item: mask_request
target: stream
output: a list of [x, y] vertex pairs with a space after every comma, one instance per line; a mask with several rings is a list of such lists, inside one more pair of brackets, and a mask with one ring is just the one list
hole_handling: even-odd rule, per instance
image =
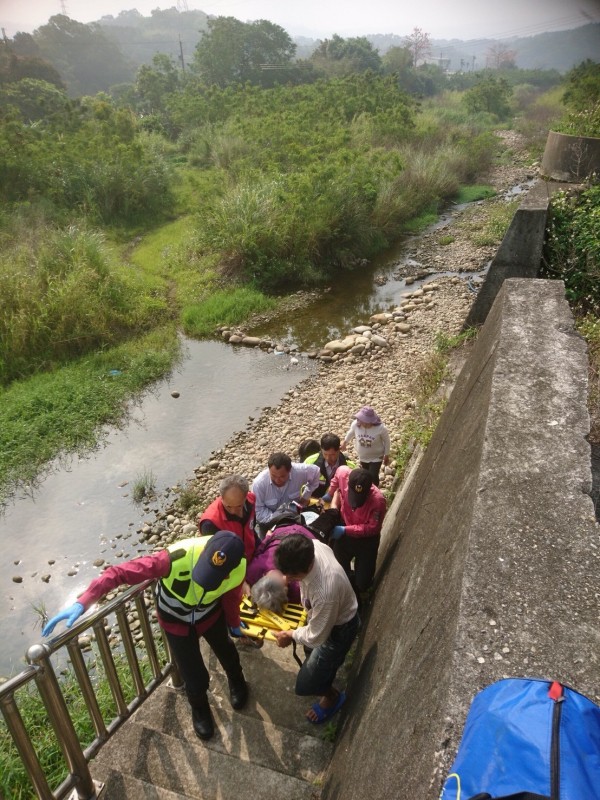
[[[49, 616], [72, 603], [100, 569], [93, 562], [100, 558], [112, 564], [148, 551], [139, 529], [146, 520], [151, 522], [176, 483], [187, 481], [197, 466], [267, 406], [276, 406], [286, 392], [316, 369], [315, 362], [301, 356], [296, 364], [286, 355], [278, 356], [255, 349], [233, 347], [219, 341], [183, 340], [184, 358], [168, 379], [159, 382], [134, 406], [123, 429], [107, 428], [104, 444], [84, 458], [73, 458], [65, 465], [56, 463], [30, 494], [15, 497], [0, 520], [0, 534], [5, 550], [0, 569], [0, 596], [3, 602], [0, 676], [20, 671], [26, 649], [40, 638], [39, 617], [34, 608], [44, 607]], [[416, 238], [410, 237], [361, 269], [343, 275], [343, 279], [309, 305], [247, 332], [298, 347], [299, 352], [321, 347], [325, 342], [344, 334], [374, 313], [396, 306], [402, 296], [445, 274], [462, 277], [474, 286], [485, 273], [429, 273], [410, 285], [397, 273], [405, 266], [417, 274], [420, 268], [404, 254]], [[158, 499], [149, 504], [136, 505], [132, 500], [133, 483], [145, 471], [150, 470], [155, 478]], [[443, 216], [434, 227], [450, 224], [451, 215]]]

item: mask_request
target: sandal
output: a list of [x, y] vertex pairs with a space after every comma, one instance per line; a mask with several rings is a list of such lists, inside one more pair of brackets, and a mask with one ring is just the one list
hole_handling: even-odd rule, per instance
[[340, 691], [334, 705], [328, 708], [323, 708], [317, 700], [311, 707], [317, 718], [313, 719], [307, 718], [312, 724], [321, 724], [327, 721], [336, 713], [340, 710], [346, 699], [346, 694], [344, 691]]

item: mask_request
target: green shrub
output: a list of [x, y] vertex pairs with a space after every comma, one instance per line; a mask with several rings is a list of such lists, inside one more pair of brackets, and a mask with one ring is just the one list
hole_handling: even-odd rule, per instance
[[218, 325], [238, 325], [253, 314], [269, 310], [275, 307], [275, 301], [267, 297], [260, 292], [248, 287], [241, 287], [228, 290], [219, 290], [200, 303], [188, 306], [183, 310], [182, 319], [184, 330], [188, 335], [200, 337], [213, 335]]
[[541, 273], [545, 277], [562, 279], [565, 283], [567, 298], [583, 313], [591, 312], [596, 315], [600, 314], [600, 185], [594, 185], [578, 195], [573, 195], [563, 192], [554, 195], [551, 206], [551, 216], [548, 228], [544, 262]]
[[[4, 247], [0, 256], [0, 384], [46, 369], [99, 347], [114, 344], [133, 332], [156, 324], [164, 316], [165, 306], [158, 298], [138, 294], [135, 283], [121, 277], [113, 266], [102, 234], [73, 225], [64, 230], [46, 226], [24, 233], [21, 228], [3, 230]], [[21, 239], [14, 236], [19, 230], [24, 234]]]

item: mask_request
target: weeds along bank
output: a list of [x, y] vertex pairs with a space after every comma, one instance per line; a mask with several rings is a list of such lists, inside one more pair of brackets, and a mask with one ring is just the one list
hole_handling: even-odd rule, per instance
[[[249, 87], [178, 94], [171, 113], [181, 132], [176, 142], [146, 131], [133, 115], [101, 98], [51, 105], [52, 113], [30, 125], [15, 113], [0, 119], [0, 172], [11, 180], [2, 182], [0, 281], [0, 377], [3, 406], [0, 485], [33, 477], [45, 461], [62, 451], [89, 446], [99, 425], [120, 418], [125, 397], [107, 378], [107, 368], [129, 372], [128, 391], [135, 392], [167, 371], [177, 352], [175, 329], [180, 323], [190, 335], [205, 335], [219, 323], [237, 324], [251, 312], [268, 310], [277, 301], [264, 292], [333, 282], [393, 241], [415, 216], [431, 213], [490, 164], [498, 144], [489, 130], [493, 116], [440, 100], [424, 114], [391, 78], [355, 74], [347, 78], [269, 90]], [[37, 453], [31, 445], [34, 436], [45, 444]], [[21, 415], [24, 400], [31, 411]]]

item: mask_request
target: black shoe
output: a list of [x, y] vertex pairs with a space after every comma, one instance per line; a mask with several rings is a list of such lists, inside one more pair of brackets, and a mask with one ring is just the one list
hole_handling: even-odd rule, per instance
[[192, 708], [192, 716], [194, 732], [201, 740], [209, 740], [214, 734], [214, 722], [208, 701], [204, 704]]
[[236, 710], [242, 709], [246, 704], [248, 697], [248, 686], [243, 676], [235, 681], [228, 679], [230, 698], [231, 705]]

